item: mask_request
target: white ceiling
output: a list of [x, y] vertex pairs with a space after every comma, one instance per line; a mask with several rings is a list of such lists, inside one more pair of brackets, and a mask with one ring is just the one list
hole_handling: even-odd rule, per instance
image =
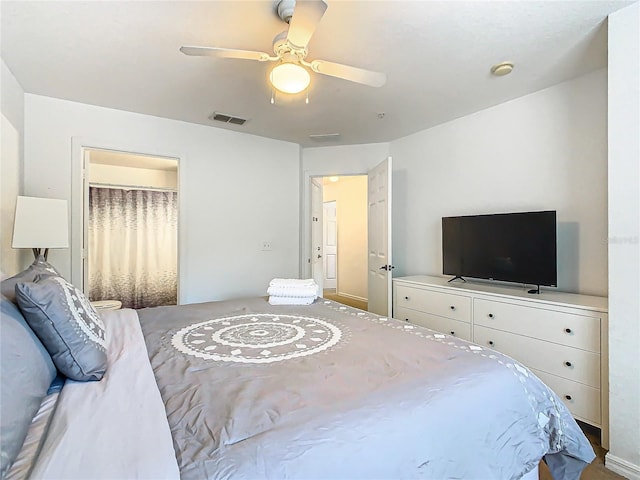
[[[258, 50], [271, 53], [272, 39], [287, 27], [275, 13], [273, 1], [1, 1], [2, 58], [26, 92], [234, 130], [312, 146], [386, 142], [541, 89], [606, 66], [606, 16], [633, 2], [620, 0], [393, 1], [361, 1], [325, 0], [329, 7], [308, 46], [308, 60], [323, 59], [387, 73], [388, 83], [379, 89], [313, 73], [308, 106], [302, 94], [287, 98], [280, 94], [272, 106], [267, 78], [271, 64], [246, 60], [187, 57], [178, 51], [183, 44]], [[498, 78], [490, 76], [490, 65], [507, 60], [516, 63], [512, 75]], [[224, 124], [207, 119], [215, 111], [248, 119], [244, 126]], [[309, 135], [340, 133], [340, 139], [322, 143], [309, 139]]]

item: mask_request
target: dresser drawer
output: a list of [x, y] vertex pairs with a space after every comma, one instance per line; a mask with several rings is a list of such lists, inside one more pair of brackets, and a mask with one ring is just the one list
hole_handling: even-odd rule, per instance
[[600, 318], [518, 305], [481, 299], [474, 299], [474, 320], [475, 324], [519, 334], [598, 353], [600, 352]]
[[589, 386], [567, 380], [535, 369], [531, 369], [533, 373], [537, 376], [548, 386], [562, 399], [573, 415], [579, 419], [598, 426], [602, 425], [601, 406], [600, 400], [601, 396], [600, 390]]
[[396, 299], [398, 307], [407, 308], [439, 316], [466, 322], [471, 322], [471, 298], [458, 295], [450, 294], [398, 285], [396, 288]]
[[492, 348], [515, 359], [531, 368], [542, 371], [596, 388], [600, 388], [600, 355], [595, 353], [547, 342], [541, 340], [479, 326], [475, 326], [474, 331], [474, 343]]
[[433, 330], [460, 338], [469, 341], [471, 340], [471, 325], [468, 323], [428, 314], [426, 313], [400, 307], [397, 308], [394, 316], [398, 319], [407, 321], [414, 324], [426, 327]]

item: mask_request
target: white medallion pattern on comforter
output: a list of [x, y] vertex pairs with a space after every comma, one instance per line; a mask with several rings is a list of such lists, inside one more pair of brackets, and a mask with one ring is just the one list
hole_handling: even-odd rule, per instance
[[[582, 468], [595, 457], [592, 448], [560, 399], [523, 366], [503, 355], [459, 339], [320, 299], [310, 306], [272, 306], [263, 298], [141, 310], [139, 315], [149, 355], [166, 409], [182, 479], [312, 479], [382, 479], [419, 478], [516, 479], [535, 468], [543, 455], [558, 478], [577, 479]], [[315, 344], [326, 345], [336, 342], [320, 351], [294, 356]]]
[[256, 314], [229, 316], [188, 325], [174, 334], [172, 338], [172, 344], [178, 351], [203, 359], [244, 363], [270, 363], [313, 354], [326, 350], [340, 341], [342, 333], [338, 327], [324, 320], [296, 315], [286, 315], [254, 313]]

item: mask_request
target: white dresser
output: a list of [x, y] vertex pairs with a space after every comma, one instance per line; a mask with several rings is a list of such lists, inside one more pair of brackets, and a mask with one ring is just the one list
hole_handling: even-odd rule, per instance
[[607, 361], [608, 329], [607, 298], [542, 290], [541, 294], [529, 294], [525, 288], [457, 281], [448, 283], [449, 278], [422, 276], [394, 278], [394, 318], [411, 322], [494, 349], [519, 361], [528, 367], [563, 399], [575, 418], [600, 428], [602, 445], [608, 449], [608, 365]]

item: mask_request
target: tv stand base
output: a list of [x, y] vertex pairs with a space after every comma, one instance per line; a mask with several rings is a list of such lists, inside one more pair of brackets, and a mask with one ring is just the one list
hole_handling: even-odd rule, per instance
[[448, 279], [448, 283], [452, 282], [457, 279], [459, 279], [466, 283], [466, 280], [461, 276], [456, 276], [454, 277], [449, 280]]

